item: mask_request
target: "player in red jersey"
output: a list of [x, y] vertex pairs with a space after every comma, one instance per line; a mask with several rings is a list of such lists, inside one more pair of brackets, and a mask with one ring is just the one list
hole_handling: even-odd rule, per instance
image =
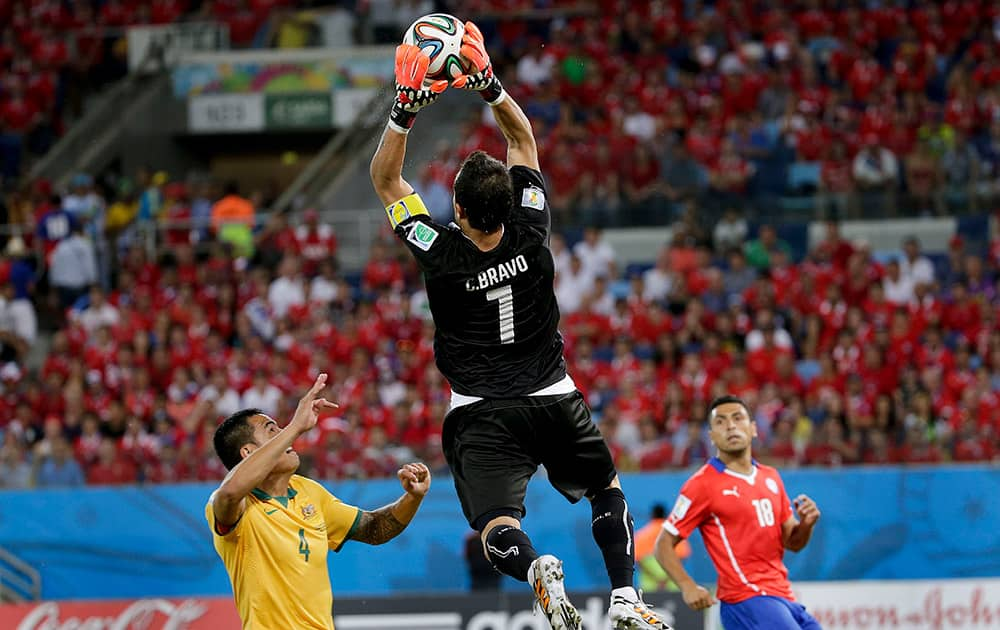
[[758, 429], [745, 402], [736, 396], [723, 396], [712, 402], [709, 411], [710, 438], [719, 452], [686, 482], [656, 542], [656, 558], [681, 590], [685, 602], [696, 611], [708, 608], [715, 602], [708, 590], [693, 581], [674, 551], [674, 546], [698, 527], [719, 577], [717, 595], [721, 603], [721, 619], [726, 630], [820, 630], [821, 626], [794, 598], [782, 558], [785, 550], [799, 551], [806, 546], [820, 514], [816, 504], [804, 494], [790, 500], [777, 469], [757, 463], [751, 456], [751, 443]]

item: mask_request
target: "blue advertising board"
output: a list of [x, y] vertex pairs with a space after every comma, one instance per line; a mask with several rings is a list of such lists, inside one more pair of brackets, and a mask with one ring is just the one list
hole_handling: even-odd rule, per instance
[[[810, 545], [800, 553], [785, 555], [793, 581], [970, 577], [1000, 575], [1000, 501], [1000, 469], [988, 466], [944, 466], [931, 468], [881, 468], [790, 470], [782, 474], [789, 494], [807, 493], [816, 500], [823, 514]], [[41, 571], [44, 598], [124, 598], [150, 596], [223, 595], [230, 593], [228, 577], [216, 553], [202, 512], [213, 486], [205, 484], [0, 492], [0, 545]], [[469, 532], [449, 478], [439, 475], [413, 524], [398, 539], [377, 548], [350, 542], [338, 554], [331, 554], [330, 569], [335, 594], [351, 595], [464, 590], [468, 585], [462, 545]], [[604, 589], [607, 579], [599, 553], [591, 538], [589, 505], [568, 505], [540, 474], [529, 487], [525, 527], [540, 552], [554, 554], [563, 559], [569, 588]], [[639, 528], [656, 502], [670, 505], [690, 471], [623, 476], [623, 484]], [[328, 483], [330, 490], [344, 501], [370, 509], [392, 502], [402, 491], [395, 480]], [[714, 582], [714, 571], [696, 534], [688, 567], [697, 580]]]

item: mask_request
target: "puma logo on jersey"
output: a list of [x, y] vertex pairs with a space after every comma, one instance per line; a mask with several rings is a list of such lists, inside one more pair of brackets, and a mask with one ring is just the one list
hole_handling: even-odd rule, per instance
[[733, 488], [729, 489], [722, 489], [722, 496], [732, 496], [739, 497], [739, 493], [738, 486], [734, 486]]
[[475, 291], [485, 289], [497, 284], [507, 281], [517, 275], [528, 271], [528, 264], [524, 255], [519, 255], [512, 259], [478, 273], [476, 277], [467, 279], [465, 285], [467, 291]]

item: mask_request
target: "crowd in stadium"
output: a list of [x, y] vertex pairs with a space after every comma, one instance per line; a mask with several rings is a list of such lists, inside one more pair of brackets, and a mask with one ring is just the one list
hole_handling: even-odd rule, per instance
[[[799, 261], [767, 224], [750, 229], [746, 218], [792, 192], [819, 192], [819, 208], [842, 215], [940, 212], [956, 206], [991, 210], [1000, 195], [1000, 58], [993, 26], [1000, 17], [997, 3], [950, 2], [870, 9], [807, 0], [789, 10], [740, 2], [688, 7], [680, 2], [597, 2], [601, 18], [482, 20], [508, 87], [526, 107], [539, 138], [557, 224], [611, 225], [673, 222], [673, 236], [651, 269], [630, 274], [596, 229], [570, 247], [554, 237], [558, 294], [571, 376], [586, 394], [622, 471], [688, 466], [710, 455], [703, 425], [706, 401], [725, 391], [746, 396], [756, 413], [760, 458], [786, 466], [990, 460], [1000, 456], [1000, 242], [989, 252], [973, 251], [957, 236], [944, 260], [932, 264], [915, 239], [902, 244], [903, 256], [881, 264], [866, 243], [845, 241], [831, 222], [826, 239]], [[248, 405], [284, 419], [317, 370], [329, 370], [339, 408], [299, 448], [308, 473], [329, 478], [385, 476], [415, 457], [442, 471], [439, 437], [450, 394], [433, 364], [433, 330], [416, 269], [386, 232], [359, 278], [347, 277], [336, 266], [336, 237], [313, 211], [301, 217], [267, 214], [269, 200], [199, 180], [173, 181], [164, 173], [143, 172], [130, 181], [78, 175], [68, 191], [55, 191], [43, 180], [7, 192], [2, 203], [9, 234], [0, 264], [0, 435], [0, 487], [218, 479], [224, 474], [210, 443], [219, 418]], [[96, 67], [93, 56], [68, 54], [63, 18], [29, 29], [28, 2], [0, 3], [0, 66], [7, 71], [0, 95], [0, 144], [8, 180], [21, 170], [5, 158], [22, 149], [43, 153], [63, 124], [57, 114], [68, 76]], [[477, 121], [422, 172], [419, 187], [431, 208], [448, 208], [455, 168], [472, 147], [503, 154], [495, 129]], [[98, 22], [160, 21], [147, 11], [185, 11], [184, 2], [129, 3], [110, 0], [99, 5]], [[40, 328], [56, 331], [38, 374], [26, 367]], [[58, 2], [30, 2], [31, 12], [57, 11], [67, 20], [79, 19]], [[531, 2], [470, 2], [484, 9], [519, 9]], [[263, 11], [266, 3], [242, 2], [238, 11]]]
[[[361, 276], [349, 282], [336, 268], [336, 236], [310, 211], [296, 228], [277, 213], [249, 240], [210, 226], [228, 204], [248, 202], [233, 191], [214, 203], [176, 182], [162, 186], [166, 214], [208, 203], [209, 219], [203, 226], [167, 232], [154, 260], [147, 256], [141, 240], [124, 237], [113, 290], [103, 258], [119, 248], [97, 249], [85, 235], [94, 215], [109, 217], [120, 211], [78, 179], [81, 189], [42, 213], [33, 243], [46, 263], [48, 290], [35, 289], [29, 250], [21, 238], [8, 241], [0, 273], [5, 291], [0, 316], [4, 344], [1, 478], [5, 484], [117, 483], [219, 478], [223, 473], [209, 439], [220, 417], [248, 405], [287, 418], [298, 395], [319, 369], [332, 372], [332, 397], [341, 405], [300, 448], [311, 471], [322, 477], [375, 477], [394, 473], [398, 462], [416, 457], [443, 468], [438, 440], [448, 400], [447, 386], [433, 365], [433, 328], [412, 260], [387, 235], [376, 244]], [[571, 373], [590, 401], [622, 470], [649, 470], [694, 464], [709, 454], [704, 431], [705, 401], [725, 391], [747, 396], [755, 409], [762, 458], [792, 465], [988, 460], [1000, 454], [1000, 348], [998, 259], [967, 252], [957, 236], [944, 263], [932, 265], [915, 239], [904, 244], [905, 255], [882, 266], [863, 242], [845, 242], [832, 222], [826, 239], [801, 262], [791, 262], [786, 244], [766, 224], [751, 236], [744, 219], [732, 215], [713, 227], [679, 221], [653, 268], [624, 278], [618, 257], [594, 228], [569, 250], [558, 235], [554, 239], [558, 294]], [[37, 323], [50, 308], [59, 328], [37, 376], [22, 369]], [[54, 235], [52, 225], [70, 223], [69, 234]], [[73, 201], [81, 196], [95, 205], [80, 210]]]
[[137, 25], [163, 25], [183, 20], [195, 22], [216, 21], [226, 26], [230, 46], [237, 48], [278, 43], [281, 27], [295, 27], [295, 15], [286, 10], [296, 3], [286, 0], [112, 0], [69, 2], [58, 0], [4, 0], [0, 6], [0, 184], [10, 185], [28, 164], [44, 154], [84, 111], [87, 99], [128, 72], [128, 47], [126, 28]]
[[[395, 16], [398, 31], [412, 16], [442, 8], [459, 15], [479, 15], [507, 87], [527, 105], [552, 183], [555, 208], [584, 222], [611, 225], [658, 221], [677, 215], [687, 199], [698, 195], [716, 211], [727, 205], [767, 206], [788, 195], [818, 193], [818, 208], [844, 215], [894, 213], [900, 204], [920, 213], [939, 214], [956, 207], [982, 206], [1000, 197], [1000, 58], [995, 30], [1000, 11], [994, 2], [919, 2], [871, 7], [815, 0], [793, 3], [728, 2], [691, 6], [681, 2], [609, 1], [466, 0], [451, 2], [373, 2], [367, 11]], [[80, 111], [87, 91], [125, 74], [123, 27], [131, 24], [213, 19], [226, 23], [233, 46], [248, 46], [268, 31], [267, 17], [290, 3], [276, 0], [233, 0], [73, 3], [22, 0], [0, 4], [0, 65], [5, 71], [0, 93], [0, 143], [6, 180], [20, 172], [20, 154], [41, 155]], [[429, 187], [448, 188], [458, 161], [470, 146], [502, 147], [494, 127], [475, 123], [426, 175]]]
[[[730, 204], [774, 212], [782, 207], [816, 209], [839, 216], [911, 214], [942, 214], [954, 208], [986, 208], [1000, 196], [1000, 50], [995, 32], [999, 9], [992, 2], [882, 3], [868, 7], [853, 3], [809, 1], [790, 3], [727, 2], [723, 3], [635, 2], [598, 2], [599, 17], [581, 16], [555, 21], [487, 21], [495, 63], [532, 120], [552, 187], [551, 202], [566, 217], [589, 224], [627, 225], [676, 219], [692, 196], [717, 215]], [[474, 146], [503, 150], [503, 140], [485, 117], [470, 124], [461, 142], [443, 149], [440, 162], [425, 174], [428, 189], [447, 190], [460, 160]], [[525, 8], [532, 2], [481, 2], [483, 6]]]

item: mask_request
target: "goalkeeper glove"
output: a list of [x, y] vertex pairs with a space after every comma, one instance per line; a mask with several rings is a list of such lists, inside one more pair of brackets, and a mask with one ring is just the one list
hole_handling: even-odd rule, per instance
[[402, 44], [396, 48], [395, 65], [395, 88], [396, 96], [389, 117], [389, 125], [398, 132], [407, 134], [412, 126], [418, 111], [435, 101], [448, 86], [448, 82], [444, 80], [436, 81], [425, 88], [424, 83], [430, 60], [416, 45]]
[[475, 67], [476, 73], [462, 75], [453, 80], [452, 86], [457, 88], [478, 91], [484, 100], [491, 106], [499, 105], [506, 97], [506, 93], [499, 79], [494, 75], [492, 65], [486, 49], [482, 33], [474, 23], [470, 21], [465, 23], [465, 28], [460, 51], [462, 56]]

